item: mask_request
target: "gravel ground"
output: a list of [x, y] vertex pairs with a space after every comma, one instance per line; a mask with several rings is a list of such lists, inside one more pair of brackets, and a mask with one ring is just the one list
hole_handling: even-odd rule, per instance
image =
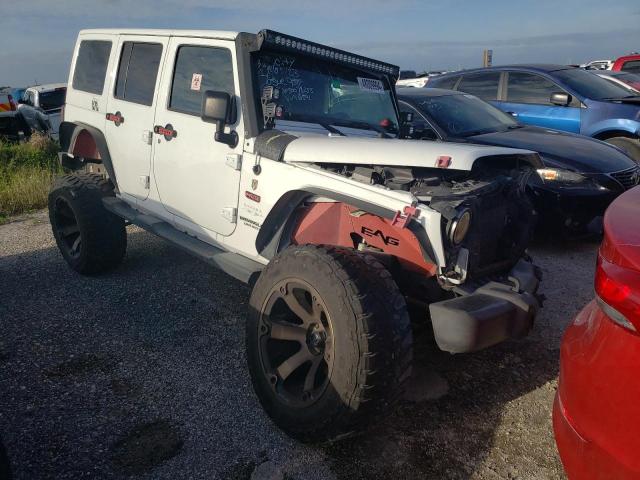
[[565, 325], [590, 298], [597, 243], [592, 240], [557, 245], [551, 242], [533, 247], [532, 254], [544, 272], [543, 292], [549, 297], [531, 336], [472, 355], [451, 356], [436, 350], [428, 335], [418, 332], [414, 373], [407, 396], [395, 413], [361, 437], [322, 447], [301, 446], [281, 433], [262, 411], [250, 385], [244, 357], [243, 326], [249, 288], [140, 230], [129, 226], [129, 246], [126, 260], [116, 271], [100, 277], [82, 277], [69, 270], [55, 247], [46, 215], [43, 211], [0, 227], [0, 436], [8, 454], [15, 479], [150, 478], [156, 479], [203, 478], [361, 479], [382, 478], [461, 479], [564, 479], [551, 432], [551, 405], [557, 382], [559, 341]]

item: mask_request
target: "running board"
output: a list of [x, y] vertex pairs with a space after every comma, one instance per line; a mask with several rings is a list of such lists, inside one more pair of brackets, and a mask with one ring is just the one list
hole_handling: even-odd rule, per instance
[[199, 258], [241, 281], [248, 284], [253, 284], [264, 265], [235, 253], [229, 252], [198, 239], [177, 229], [168, 223], [150, 215], [139, 212], [122, 200], [115, 197], [104, 197], [103, 202], [106, 209], [132, 223], [168, 241], [179, 248]]

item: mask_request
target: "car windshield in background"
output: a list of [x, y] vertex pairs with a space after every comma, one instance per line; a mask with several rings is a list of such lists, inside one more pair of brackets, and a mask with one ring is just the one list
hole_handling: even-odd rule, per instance
[[568, 69], [553, 72], [553, 76], [584, 97], [595, 100], [602, 100], [623, 98], [629, 96], [629, 91], [623, 87], [608, 81], [591, 72], [580, 69]]
[[435, 121], [438, 126], [450, 136], [460, 137], [506, 130], [517, 127], [518, 123], [509, 116], [496, 108], [472, 95], [462, 94], [449, 95], [428, 97], [420, 100], [415, 106], [426, 115]]
[[39, 100], [40, 106], [43, 110], [47, 111], [52, 110], [59, 109], [63, 106], [65, 102], [65, 98], [66, 90], [64, 89], [57, 90], [48, 92], [40, 92], [39, 96]]
[[383, 126], [388, 131], [398, 131], [398, 121], [389, 83], [385, 77], [371, 72], [320, 60], [309, 57], [262, 51], [254, 59], [254, 67], [260, 94], [265, 86], [272, 86], [279, 89], [276, 117], [278, 119], [378, 130]]

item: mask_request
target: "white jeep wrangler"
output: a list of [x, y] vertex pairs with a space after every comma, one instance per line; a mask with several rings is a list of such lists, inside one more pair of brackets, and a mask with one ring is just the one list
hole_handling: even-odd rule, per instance
[[[407, 304], [415, 306], [417, 321], [431, 321], [437, 346], [448, 352], [472, 352], [527, 333], [540, 306], [536, 293], [540, 275], [525, 254], [535, 215], [523, 190], [528, 173], [541, 165], [538, 154], [521, 150], [405, 140], [394, 91], [399, 71], [395, 66], [268, 30], [255, 34], [218, 31], [90, 30], [80, 32], [73, 57], [60, 139], [62, 165], [79, 173], [59, 178], [49, 196], [50, 219], [57, 243], [68, 265], [82, 274], [94, 274], [117, 266], [126, 252], [126, 224], [136, 224], [253, 286], [246, 328], [247, 361], [255, 390], [266, 411], [282, 429], [304, 442], [333, 439], [365, 427], [394, 403], [409, 373], [412, 359], [412, 333]], [[85, 172], [92, 165], [105, 169], [105, 176]]]

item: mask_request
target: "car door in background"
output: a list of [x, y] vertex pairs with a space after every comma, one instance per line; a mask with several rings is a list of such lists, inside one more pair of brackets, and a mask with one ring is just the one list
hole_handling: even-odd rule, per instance
[[120, 191], [142, 200], [148, 197], [150, 184], [150, 167], [152, 151], [152, 134], [155, 110], [155, 98], [164, 49], [169, 40], [165, 37], [137, 36], [120, 36], [118, 47], [120, 54], [115, 82], [108, 94], [105, 134], [115, 169], [119, 173], [117, 180]]
[[[237, 76], [234, 70], [234, 43], [230, 41], [207, 39], [173, 37], [170, 42], [167, 61], [173, 66], [163, 78], [156, 118], [156, 142], [154, 156], [154, 175], [160, 198], [166, 210], [177, 216], [176, 222], [190, 229], [203, 229], [223, 235], [229, 235], [235, 230], [240, 179], [239, 162], [242, 153], [243, 142], [232, 148], [226, 144], [214, 141], [216, 126], [201, 119], [202, 97], [207, 90], [229, 93], [232, 99], [239, 97]], [[243, 139], [240, 105], [236, 105], [237, 117], [230, 126]]]
[[556, 105], [551, 102], [551, 94], [556, 93], [568, 93], [550, 80], [540, 75], [531, 73], [510, 71], [506, 76], [506, 87], [504, 95], [504, 100], [493, 103], [499, 108], [506, 112], [511, 114], [519, 121], [526, 124], [578, 133], [580, 132], [580, 121], [581, 105], [579, 99], [573, 97], [568, 105]]

